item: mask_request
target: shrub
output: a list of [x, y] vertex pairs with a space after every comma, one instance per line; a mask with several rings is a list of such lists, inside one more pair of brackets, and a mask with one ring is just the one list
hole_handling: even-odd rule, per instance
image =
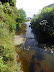
[[12, 13], [12, 10], [9, 4], [10, 3], [6, 3], [5, 2], [4, 7], [3, 9], [5, 13], [10, 14]]
[[47, 7], [44, 8], [40, 11], [42, 12], [38, 14], [32, 19], [31, 23], [31, 27], [36, 30], [37, 28], [40, 32], [44, 32], [50, 34], [48, 35], [53, 35], [54, 33], [54, 4], [53, 6], [49, 8]]

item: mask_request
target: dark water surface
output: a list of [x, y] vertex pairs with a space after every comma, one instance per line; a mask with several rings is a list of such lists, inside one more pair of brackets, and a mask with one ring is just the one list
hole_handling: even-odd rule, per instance
[[[25, 31], [22, 30], [22, 32], [21, 30], [19, 34], [18, 32], [15, 34], [18, 34], [23, 37], [26, 38], [26, 42], [22, 45], [18, 46], [21, 47], [18, 49], [21, 49], [16, 51], [19, 55], [19, 59], [17, 60], [18, 62], [21, 61], [22, 65], [21, 69], [25, 72], [54, 72], [54, 53], [52, 49], [51, 50], [49, 46], [48, 45], [48, 49], [45, 44], [39, 44], [37, 40], [37, 36], [34, 34], [29, 26], [30, 24], [30, 22], [27, 22], [26, 25], [28, 26], [25, 27], [24, 25], [25, 29], [24, 27]], [[52, 47], [54, 47], [53, 45]], [[40, 38], [41, 40], [41, 37]]]

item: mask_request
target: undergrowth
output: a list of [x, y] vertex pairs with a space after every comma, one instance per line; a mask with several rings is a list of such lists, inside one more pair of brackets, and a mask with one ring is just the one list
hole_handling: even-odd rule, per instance
[[1, 1], [0, 4], [0, 72], [23, 72], [20, 70], [20, 66], [18, 65], [17, 64], [16, 59], [16, 55], [14, 43], [14, 38], [16, 27], [17, 22], [16, 21], [18, 15], [18, 11], [16, 7], [10, 6], [10, 4], [8, 3], [4, 3], [3, 5]]

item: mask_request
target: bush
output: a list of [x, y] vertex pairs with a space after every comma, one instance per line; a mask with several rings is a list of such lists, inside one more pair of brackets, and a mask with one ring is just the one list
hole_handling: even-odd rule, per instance
[[49, 8], [47, 7], [44, 8], [40, 11], [42, 12], [38, 14], [32, 19], [31, 23], [31, 27], [36, 30], [37, 28], [40, 32], [44, 32], [50, 34], [48, 35], [53, 35], [54, 33], [54, 4], [53, 6]]
[[4, 7], [3, 9], [5, 13], [10, 14], [12, 13], [12, 10], [9, 4], [10, 3], [6, 3], [5, 2]]
[[24, 23], [26, 20], [26, 14], [24, 10], [22, 9], [17, 10], [19, 11], [19, 15], [17, 19], [15, 20], [19, 23]]

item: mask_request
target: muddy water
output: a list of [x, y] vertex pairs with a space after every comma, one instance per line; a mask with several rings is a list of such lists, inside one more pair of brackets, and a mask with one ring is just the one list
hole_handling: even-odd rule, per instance
[[[16, 51], [19, 55], [19, 60], [18, 58], [17, 62], [21, 62], [22, 66], [21, 69], [25, 72], [54, 72], [54, 53], [52, 49], [51, 50], [49, 46], [47, 49], [46, 45], [41, 44], [40, 46], [37, 40], [37, 36], [33, 33], [31, 28], [29, 27], [30, 23], [31, 22], [27, 22], [26, 25], [26, 27], [24, 26], [25, 27], [24, 30], [22, 30], [15, 33], [18, 34], [22, 37], [26, 38], [26, 39], [25, 43], [19, 46], [18, 47]], [[52, 47], [54, 47], [53, 45]], [[40, 38], [41, 38], [41, 37], [40, 36]]]

